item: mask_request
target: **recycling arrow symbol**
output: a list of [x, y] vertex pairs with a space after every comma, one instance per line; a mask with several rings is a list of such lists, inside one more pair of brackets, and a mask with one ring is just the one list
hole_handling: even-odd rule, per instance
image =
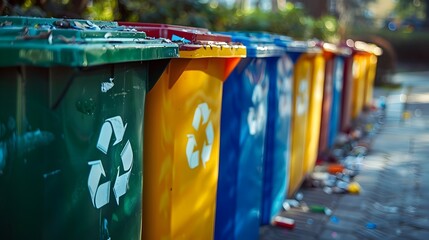
[[253, 135], [262, 131], [265, 125], [265, 107], [263, 103], [264, 93], [262, 86], [259, 84], [257, 84], [254, 89], [252, 95], [252, 100], [253, 106], [249, 107], [249, 110], [247, 118], [249, 129], [250, 134]]
[[199, 166], [200, 156], [202, 161], [203, 167], [209, 161], [211, 153], [213, 141], [214, 141], [214, 130], [212, 122], [209, 119], [211, 111], [209, 108], [207, 103], [202, 103], [197, 106], [194, 115], [192, 125], [195, 131], [200, 131], [202, 125], [206, 125], [205, 129], [204, 129], [206, 137], [200, 155], [200, 151], [195, 149], [198, 144], [194, 134], [188, 134], [187, 137], [188, 138], [186, 150], [186, 154], [189, 167], [193, 169]]
[[[103, 177], [107, 177], [101, 160], [89, 161], [88, 163], [91, 167], [88, 179], [88, 186], [93, 206], [98, 209], [109, 203], [110, 199], [110, 194], [111, 180], [100, 184], [101, 178]], [[112, 136], [115, 135], [115, 140], [112, 145], [114, 146], [121, 142], [122, 142], [127, 125], [127, 124], [124, 125], [121, 116], [116, 116], [106, 120], [101, 128], [97, 144], [97, 148], [104, 154], [108, 153]], [[133, 151], [129, 140], [128, 140], [122, 150], [120, 156], [121, 158], [122, 168], [126, 172], [120, 175], [121, 166], [117, 166], [117, 175], [113, 186], [113, 190], [117, 205], [119, 205], [119, 198], [127, 193], [129, 179], [133, 164]]]

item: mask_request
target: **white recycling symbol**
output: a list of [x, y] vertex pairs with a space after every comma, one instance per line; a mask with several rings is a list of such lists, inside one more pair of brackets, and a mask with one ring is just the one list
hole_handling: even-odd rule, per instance
[[[207, 103], [200, 103], [195, 110], [192, 124], [193, 128], [197, 131], [201, 130], [202, 126], [206, 125], [205, 129], [204, 129], [206, 137], [203, 146], [201, 154], [201, 158], [203, 166], [209, 161], [212, 149], [212, 145], [214, 140], [214, 131], [212, 122], [209, 119], [211, 111], [209, 108]], [[200, 151], [195, 149], [198, 144], [194, 135], [195, 134], [188, 134], [187, 137], [188, 138], [186, 150], [186, 154], [189, 167], [193, 169], [199, 166], [200, 156]]]
[[247, 118], [249, 129], [250, 134], [253, 135], [262, 131], [265, 125], [265, 107], [263, 103], [264, 96], [264, 92], [262, 86], [259, 84], [257, 84], [254, 89], [252, 95], [252, 103], [256, 106], [249, 107], [249, 110]]
[[308, 104], [308, 91], [307, 93], [308, 86], [308, 82], [306, 81], [307, 77], [305, 78], [303, 78], [300, 82], [297, 97], [297, 115], [301, 115], [306, 113], [307, 112]]
[[335, 75], [335, 90], [337, 91], [341, 91], [342, 87], [343, 87], [342, 84], [343, 66], [343, 62], [339, 60], [338, 60], [335, 65], [335, 70], [336, 68]]
[[[93, 206], [98, 209], [109, 203], [110, 197], [111, 180], [100, 184], [101, 176], [107, 177], [101, 160], [87, 162], [91, 167], [88, 179], [88, 186]], [[113, 145], [114, 146], [123, 141], [122, 140], [127, 126], [127, 124], [124, 125], [121, 116], [116, 116], [111, 118], [106, 119], [101, 129], [97, 144], [97, 148], [104, 154], [108, 153], [110, 143], [112, 135], [116, 136]], [[119, 198], [125, 194], [128, 188], [128, 183], [133, 163], [133, 151], [129, 140], [128, 140], [122, 150], [120, 155], [123, 169], [124, 169], [125, 173], [121, 175], [119, 174], [120, 170], [120, 165], [118, 168], [116, 179], [113, 187], [113, 191], [115, 196], [116, 202], [119, 206]]]

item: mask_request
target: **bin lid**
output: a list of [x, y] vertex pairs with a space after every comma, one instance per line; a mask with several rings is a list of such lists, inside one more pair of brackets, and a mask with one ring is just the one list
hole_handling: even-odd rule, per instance
[[383, 55], [382, 54], [383, 52], [381, 48], [374, 44], [368, 43], [361, 41], [354, 41], [350, 39], [346, 40], [346, 46], [350, 47], [353, 51], [355, 53], [360, 53], [373, 54], [377, 56]]
[[323, 50], [323, 51], [327, 53], [332, 54], [339, 56], [349, 56], [352, 54], [352, 50], [350, 48], [329, 43], [321, 41], [317, 43]]
[[[57, 65], [68, 66], [91, 66], [104, 64], [162, 59], [178, 57], [178, 45], [161, 39], [157, 39], [147, 38], [146, 34], [142, 32], [130, 31], [126, 29], [118, 29], [118, 24], [99, 21], [100, 25], [84, 20], [72, 20], [8, 17], [0, 17], [0, 53], [4, 56], [9, 56], [9, 58], [0, 58], [0, 66], [32, 65], [49, 67]], [[55, 26], [62, 23], [61, 27]]]
[[288, 36], [276, 35], [275, 41], [279, 46], [283, 46], [287, 48], [287, 52], [294, 53], [320, 53], [321, 51], [320, 47], [317, 45], [316, 41], [311, 40], [305, 41], [294, 40]]
[[260, 57], [258, 58], [280, 56], [285, 54], [285, 48], [276, 44], [272, 35], [266, 32], [236, 32], [232, 31], [230, 32], [224, 32], [221, 34], [226, 34], [232, 36], [232, 41], [241, 43], [245, 45], [247, 49], [247, 57]]
[[208, 29], [165, 24], [149, 23], [125, 22], [119, 22], [119, 26], [126, 26], [129, 28], [139, 31], [143, 31], [150, 37], [161, 38], [165, 38], [171, 41], [179, 44], [180, 58], [196, 58], [219, 57], [246, 57], [246, 47], [241, 44], [233, 43], [230, 36], [211, 33]]

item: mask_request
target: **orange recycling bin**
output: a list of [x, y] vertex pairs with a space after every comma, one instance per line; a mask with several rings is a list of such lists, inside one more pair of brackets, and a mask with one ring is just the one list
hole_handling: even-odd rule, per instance
[[167, 38], [180, 44], [179, 52], [180, 58], [172, 61], [147, 96], [144, 132], [145, 141], [144, 145], [143, 202], [143, 239], [213, 239], [214, 233], [215, 203], [216, 199], [219, 159], [219, 151], [220, 117], [222, 98], [222, 84], [241, 58], [246, 57], [246, 48], [241, 45], [233, 45], [229, 36], [211, 34], [205, 29], [166, 25], [131, 23], [119, 23], [146, 32], [147, 36]]
[[368, 106], [372, 104], [373, 96], [373, 86], [375, 78], [377, 61], [377, 56], [382, 55], [382, 50], [374, 44], [369, 44], [364, 42], [356, 41], [354, 44], [353, 67], [352, 66], [353, 84], [352, 90], [353, 88], [352, 104], [351, 108], [352, 110], [351, 115], [353, 119], [357, 118], [360, 114], [365, 106]]
[[365, 83], [364, 102], [364, 106], [367, 107], [372, 105], [373, 103], [373, 93], [374, 83], [376, 75], [377, 62], [378, 58], [382, 53], [382, 49], [377, 46], [373, 44], [368, 44], [368, 50], [370, 54], [368, 56], [368, 70], [367, 77]]
[[307, 128], [310, 121], [310, 96], [312, 88], [312, 83], [314, 74], [314, 69], [320, 67], [319, 64], [324, 64], [320, 49], [313, 44], [308, 44], [307, 48], [295, 61], [293, 77], [293, 96], [292, 121], [291, 154], [289, 170], [290, 170], [288, 196], [293, 195], [302, 183], [303, 179], [305, 157], [307, 149], [307, 133], [312, 132]]

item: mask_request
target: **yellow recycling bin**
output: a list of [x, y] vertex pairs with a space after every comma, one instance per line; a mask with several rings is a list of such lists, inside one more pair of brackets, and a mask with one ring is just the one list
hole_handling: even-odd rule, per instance
[[245, 46], [227, 44], [231, 38], [226, 36], [209, 34], [207, 30], [184, 27], [165, 25], [122, 23], [146, 32], [147, 36], [168, 38], [174, 41], [178, 40], [180, 47], [179, 52], [180, 58], [171, 62], [147, 96], [144, 133], [145, 140], [144, 147], [143, 196], [143, 239], [212, 239], [214, 235], [214, 222], [219, 160], [219, 150], [220, 118], [222, 98], [222, 86], [227, 77], [242, 57], [246, 57], [246, 50]]
[[368, 72], [368, 60], [366, 52], [359, 51], [354, 54], [353, 58], [352, 77], [353, 81], [352, 94], [351, 119], [353, 120], [357, 118], [360, 114], [363, 108], [364, 104], [364, 99], [365, 83], [367, 78]]
[[320, 49], [314, 46], [307, 46], [309, 47], [296, 58], [291, 58], [295, 61], [293, 77], [293, 98], [292, 117], [291, 154], [289, 172], [289, 183], [288, 196], [292, 196], [300, 186], [303, 180], [304, 164], [305, 154], [306, 156], [307, 140], [308, 125], [310, 110], [310, 95], [314, 69], [316, 65], [321, 64], [319, 58], [321, 54]]
[[325, 58], [322, 51], [314, 55], [313, 60], [312, 78], [310, 82], [310, 90], [309, 109], [307, 125], [306, 140], [306, 146], [305, 150], [304, 159], [303, 175], [304, 177], [309, 174], [313, 170], [318, 154], [319, 139], [320, 135], [320, 130], [322, 115], [322, 108], [324, 88], [325, 74]]

